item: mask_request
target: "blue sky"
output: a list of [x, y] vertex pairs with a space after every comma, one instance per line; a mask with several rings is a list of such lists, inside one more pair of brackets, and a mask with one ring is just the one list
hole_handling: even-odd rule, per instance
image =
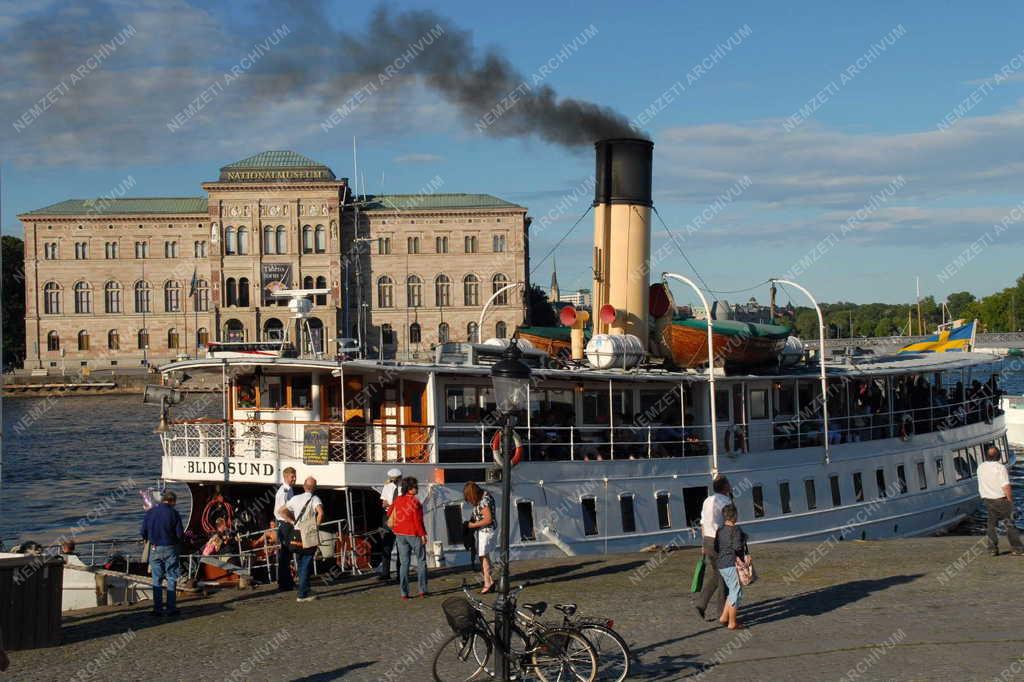
[[[999, 11], [930, 3], [794, 3], [783, 9], [761, 3], [591, 2], [583, 9], [555, 3], [488, 4], [461, 2], [438, 4], [398, 2], [385, 6], [393, 18], [412, 8], [439, 13], [450, 37], [464, 30], [477, 52], [493, 47], [528, 79], [575, 38], [577, 48], [543, 79], [559, 95], [611, 107], [631, 120], [652, 105], [656, 112], [644, 126], [655, 142], [655, 203], [705, 281], [715, 290], [736, 291], [788, 272], [826, 301], [911, 301], [916, 277], [937, 298], [963, 289], [986, 295], [1020, 276], [1024, 126], [1024, 43], [1019, 30], [1024, 10], [1007, 3]], [[548, 220], [539, 221], [593, 173], [591, 148], [558, 146], [532, 133], [501, 138], [480, 133], [466, 114], [426, 83], [415, 61], [327, 131], [320, 124], [375, 74], [356, 73], [343, 48], [351, 36], [373, 43], [367, 28], [376, 5], [305, 3], [302, 13], [268, 4], [222, 7], [178, 0], [93, 3], [0, 3], [1, 68], [10, 82], [0, 95], [3, 232], [22, 235], [15, 214], [62, 200], [107, 194], [131, 177], [131, 196], [201, 195], [200, 182], [215, 179], [219, 167], [267, 148], [293, 149], [330, 165], [339, 176], [352, 176], [352, 137], [359, 138], [360, 169], [368, 192], [415, 192], [440, 176], [445, 192], [488, 192], [525, 205], [540, 224], [531, 244], [536, 264], [587, 208], [585, 195]], [[589, 285], [590, 220], [588, 216], [556, 252], [562, 290]], [[288, 34], [173, 133], [166, 124], [282, 25]], [[69, 76], [127, 26], [132, 34], [69, 87]], [[670, 252], [653, 269], [693, 274], [678, 253]], [[768, 296], [762, 288], [724, 296], [732, 300]], [[533, 279], [548, 283], [551, 260], [538, 266]], [[35, 115], [30, 108], [50, 92], [55, 101]], [[285, 77], [290, 63], [304, 65], [302, 78]], [[654, 252], [667, 238], [655, 221]]]

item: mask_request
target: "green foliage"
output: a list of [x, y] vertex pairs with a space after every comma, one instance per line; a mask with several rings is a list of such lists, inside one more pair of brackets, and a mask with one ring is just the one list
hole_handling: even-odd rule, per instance
[[560, 324], [549, 301], [546, 292], [537, 285], [531, 285], [528, 294], [528, 321], [531, 326], [554, 327]]
[[2, 280], [0, 292], [2, 299], [2, 337], [3, 351], [2, 356], [4, 365], [13, 362], [21, 362], [25, 355], [25, 291], [24, 262], [24, 244], [22, 240], [12, 236], [3, 236], [0, 240], [0, 259], [2, 259]]

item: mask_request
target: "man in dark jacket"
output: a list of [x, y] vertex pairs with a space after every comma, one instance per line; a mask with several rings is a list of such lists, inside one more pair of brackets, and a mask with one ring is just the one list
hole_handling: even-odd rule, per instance
[[[164, 615], [173, 616], [179, 613], [176, 607], [176, 582], [179, 576], [178, 548], [183, 539], [183, 524], [179, 513], [175, 510], [176, 496], [173, 491], [165, 490], [162, 496], [162, 503], [153, 507], [146, 512], [141, 529], [141, 537], [150, 543], [149, 561], [152, 576], [153, 606], [152, 614], [156, 616]], [[167, 581], [167, 610], [163, 610], [163, 590], [162, 583], [165, 576]]]

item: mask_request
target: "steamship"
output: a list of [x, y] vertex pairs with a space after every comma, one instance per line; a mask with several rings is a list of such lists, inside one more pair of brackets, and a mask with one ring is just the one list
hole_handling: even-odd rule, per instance
[[183, 407], [168, 399], [161, 430], [163, 481], [188, 484], [193, 500], [189, 531], [198, 542], [216, 514], [234, 514], [259, 531], [272, 519], [271, 497], [287, 466], [317, 479], [327, 518], [335, 520], [338, 539], [365, 569], [375, 561], [375, 539], [382, 524], [379, 491], [389, 468], [419, 479], [434, 566], [468, 562], [462, 526], [470, 511], [461, 494], [466, 481], [482, 482], [501, 504], [512, 504], [511, 552], [515, 558], [635, 551], [650, 545], [700, 545], [699, 513], [715, 473], [729, 476], [741, 521], [754, 542], [838, 538], [875, 539], [931, 534], [950, 529], [974, 511], [978, 500], [975, 473], [986, 447], [995, 445], [1012, 464], [1001, 411], [995, 402], [965, 389], [975, 381], [993, 385], [992, 356], [972, 352], [829, 358], [801, 350], [787, 360], [778, 329], [730, 321], [705, 320], [697, 331], [716, 345], [702, 355], [675, 337], [695, 327], [671, 303], [669, 278], [649, 283], [652, 142], [617, 138], [596, 143], [597, 171], [594, 210], [594, 320], [584, 310], [563, 311], [563, 328], [522, 330], [522, 339], [565, 339], [557, 344], [521, 343], [523, 361], [532, 368], [527, 407], [517, 419], [521, 449], [510, 500], [500, 500], [491, 445], [498, 423], [490, 371], [509, 341], [440, 344], [428, 362], [325, 356], [301, 338], [310, 290], [291, 291], [297, 344], [210, 344], [207, 357], [173, 362], [160, 369], [170, 394], [204, 372], [220, 377], [224, 390], [221, 417], [178, 419]]

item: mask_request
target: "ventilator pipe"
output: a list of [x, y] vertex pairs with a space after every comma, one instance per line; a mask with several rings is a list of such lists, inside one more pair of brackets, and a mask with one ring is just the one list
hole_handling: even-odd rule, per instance
[[561, 309], [559, 316], [561, 323], [570, 328], [571, 358], [578, 361], [584, 359], [584, 329], [590, 318], [588, 311], [578, 311], [572, 306], [567, 306]]

